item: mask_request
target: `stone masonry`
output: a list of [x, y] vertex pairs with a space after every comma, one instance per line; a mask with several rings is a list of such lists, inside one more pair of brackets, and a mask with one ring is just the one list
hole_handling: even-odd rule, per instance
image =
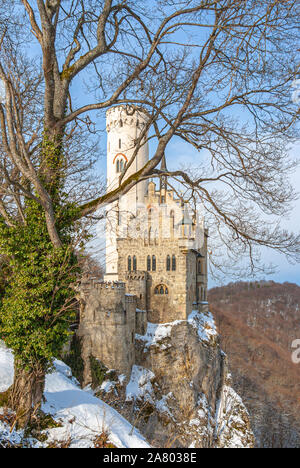
[[[85, 377], [86, 384], [90, 381], [89, 355], [99, 360], [107, 367], [125, 375], [129, 378], [135, 360], [135, 336], [146, 334], [147, 322], [158, 323], [166, 323], [178, 320], [186, 320], [193, 310], [206, 311], [208, 307], [207, 298], [207, 240], [208, 234], [198, 216], [197, 212], [191, 210], [187, 202], [168, 188], [167, 177], [160, 177], [158, 188], [153, 181], [138, 186], [134, 194], [126, 196], [126, 209], [122, 209], [123, 203], [116, 203], [113, 208], [113, 223], [107, 223], [106, 230], [107, 249], [106, 254], [106, 270], [105, 281], [97, 281], [88, 277], [83, 278], [80, 287], [81, 310], [78, 334], [83, 342], [83, 357], [86, 364]], [[142, 130], [146, 117], [142, 117], [140, 108], [134, 118], [135, 110], [130, 108], [130, 118], [126, 117], [127, 109], [120, 106], [114, 111], [108, 112], [108, 181], [115, 186], [121, 170], [126, 169], [126, 160], [130, 159], [128, 141], [133, 141], [133, 136]], [[144, 164], [148, 157], [148, 149], [144, 149], [136, 156], [143, 159], [137, 163], [137, 167]], [[166, 164], [164, 159], [162, 165], [162, 171]], [[119, 150], [122, 146], [122, 156]]]

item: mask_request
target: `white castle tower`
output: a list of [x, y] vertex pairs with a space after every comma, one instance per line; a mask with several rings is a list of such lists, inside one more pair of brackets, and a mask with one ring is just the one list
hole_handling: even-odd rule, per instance
[[[113, 107], [108, 110], [106, 115], [107, 133], [107, 193], [118, 187], [122, 173], [130, 162], [135, 150], [137, 140], [145, 129], [147, 117], [143, 111], [132, 106], [120, 105], [122, 106]], [[144, 181], [139, 183], [134, 187], [125, 195], [120, 198], [118, 202], [111, 204], [107, 207], [106, 226], [106, 279], [112, 281], [118, 281], [118, 267], [117, 238], [130, 216], [137, 214], [138, 205], [144, 203], [144, 198], [147, 192], [148, 182]], [[147, 139], [147, 135], [144, 136], [143, 142], [133, 162], [126, 173], [123, 181], [143, 167], [149, 159], [149, 149]]]

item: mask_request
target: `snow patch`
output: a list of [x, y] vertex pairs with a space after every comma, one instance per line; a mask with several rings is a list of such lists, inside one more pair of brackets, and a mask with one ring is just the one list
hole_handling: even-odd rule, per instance
[[152, 393], [153, 395], [153, 389], [151, 381], [155, 377], [154, 373], [149, 370], [144, 368], [141, 366], [134, 365], [132, 369], [131, 376], [130, 380], [126, 388], [126, 401], [139, 400], [144, 399], [152, 403], [153, 403]]
[[188, 323], [192, 325], [193, 327], [197, 329], [198, 335], [200, 340], [204, 342], [210, 342], [216, 338], [218, 334], [214, 320], [213, 315], [209, 312], [199, 312], [198, 310], [194, 310], [188, 317]]
[[[47, 374], [44, 394], [45, 400], [42, 406], [42, 410], [61, 423], [62, 427], [47, 430], [48, 438], [44, 446], [46, 446], [53, 441], [67, 440], [70, 436], [72, 448], [78, 447], [83, 448], [93, 447], [93, 440], [103, 432], [107, 433], [111, 443], [120, 448], [149, 448], [149, 445], [140, 433], [114, 409], [87, 391], [82, 390], [72, 375], [70, 368], [61, 361], [55, 360], [53, 373]], [[2, 343], [0, 347], [0, 392], [6, 391], [13, 382], [13, 354]], [[23, 432], [13, 430], [8, 439], [15, 443], [22, 443]], [[9, 428], [1, 422], [0, 427], [0, 440], [6, 438]]]
[[169, 337], [170, 337], [171, 333], [173, 327], [184, 321], [177, 320], [169, 323], [155, 324], [148, 322], [146, 334], [142, 335], [136, 334], [136, 339], [140, 340], [140, 341], [144, 342], [145, 346], [145, 351], [151, 346], [155, 345], [160, 347], [160, 349], [167, 349], [168, 345], [161, 342], [164, 340]]

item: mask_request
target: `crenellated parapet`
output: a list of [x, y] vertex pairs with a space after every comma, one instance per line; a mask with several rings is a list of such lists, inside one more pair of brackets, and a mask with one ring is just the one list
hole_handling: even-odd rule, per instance
[[147, 272], [143, 271], [132, 271], [126, 273], [126, 281], [144, 281], [146, 280], [148, 276]]
[[107, 132], [109, 132], [116, 128], [119, 131], [127, 127], [136, 127], [142, 130], [145, 126], [147, 122], [148, 118], [146, 114], [142, 109], [132, 106], [119, 105], [121, 106], [116, 106], [109, 109], [106, 114], [106, 124]]

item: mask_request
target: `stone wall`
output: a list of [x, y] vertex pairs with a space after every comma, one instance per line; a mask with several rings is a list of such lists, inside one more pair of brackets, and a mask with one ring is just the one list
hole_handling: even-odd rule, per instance
[[[196, 254], [191, 251], [186, 251], [181, 249], [178, 239], [168, 239], [158, 240], [152, 243], [146, 242], [142, 239], [118, 239], [118, 266], [119, 278], [126, 283], [126, 288], [127, 292], [137, 295], [138, 299], [142, 296], [143, 300], [140, 308], [148, 310], [148, 321], [155, 323], [170, 322], [170, 321], [186, 319], [188, 315], [193, 309], [193, 304], [197, 301], [196, 292]], [[136, 255], [138, 272], [132, 272], [128, 275], [128, 257]], [[167, 271], [166, 266], [167, 255], [176, 256], [176, 271]], [[156, 258], [156, 271], [147, 271], [147, 257], [150, 256], [152, 261], [153, 254]], [[167, 295], [155, 294], [155, 288], [160, 285], [165, 285], [169, 291]], [[141, 280], [143, 272], [146, 280]]]
[[81, 285], [80, 293], [82, 302], [81, 306], [80, 323], [78, 331], [78, 335], [82, 340], [83, 358], [85, 362], [85, 369], [84, 378], [85, 384], [90, 383], [91, 377], [89, 358], [92, 356], [101, 361], [106, 367], [116, 369], [118, 372], [129, 376], [133, 365], [135, 361], [134, 340], [135, 336], [136, 308], [136, 298], [133, 296], [125, 296], [125, 284], [121, 283], [91, 282], [90, 284], [86, 282]]

